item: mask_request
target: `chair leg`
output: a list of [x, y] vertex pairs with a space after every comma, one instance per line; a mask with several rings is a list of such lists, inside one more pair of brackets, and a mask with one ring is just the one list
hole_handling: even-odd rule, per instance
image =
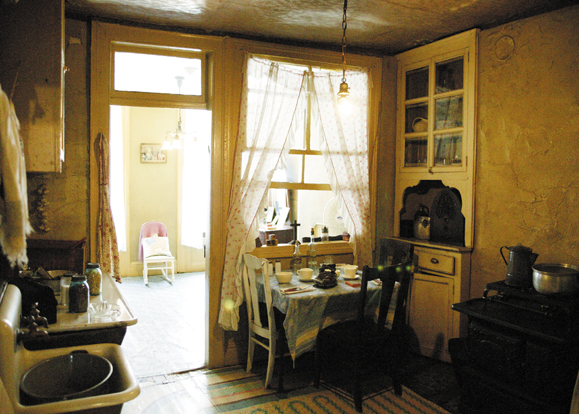
[[175, 281], [175, 271], [174, 273], [175, 263], [173, 259], [171, 262], [171, 269], [172, 279], [171, 277], [173, 284]]
[[276, 347], [277, 343], [275, 338], [271, 338], [269, 342], [268, 363], [265, 383], [265, 387], [268, 388], [270, 387], [273, 377], [275, 363], [276, 353]]
[[251, 333], [250, 332], [249, 338], [248, 349], [247, 366], [246, 371], [247, 373], [251, 372], [255, 347], [255, 342], [253, 341], [253, 337]]
[[314, 377], [313, 384], [315, 388], [319, 388], [321, 376], [321, 369], [322, 363], [321, 359], [322, 357], [319, 336], [317, 342], [316, 340], [315, 352], [315, 356]]
[[148, 283], [148, 269], [146, 264], [144, 264], [143, 270], [143, 274], [144, 282], [147, 287], [149, 286]]
[[354, 368], [354, 391], [353, 389], [355, 408], [357, 412], [363, 412], [362, 405], [362, 399], [361, 380], [360, 367], [357, 361]]

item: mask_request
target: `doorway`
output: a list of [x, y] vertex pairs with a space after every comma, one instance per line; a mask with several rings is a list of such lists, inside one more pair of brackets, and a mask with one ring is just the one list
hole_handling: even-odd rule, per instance
[[[192, 190], [192, 184], [203, 183], [208, 189], [211, 185], [209, 148], [212, 144], [212, 117], [215, 110], [210, 92], [214, 89], [207, 73], [215, 66], [214, 53], [221, 42], [179, 34], [94, 22], [92, 29], [91, 74], [91, 135], [108, 134], [111, 146], [110, 161], [120, 170], [111, 172], [110, 185], [121, 187], [116, 189], [121, 213], [113, 213], [121, 242], [121, 275], [127, 286], [133, 278], [139, 286], [144, 288], [141, 263], [138, 256], [140, 226], [146, 221], [155, 220], [164, 222], [168, 229], [171, 250], [176, 259], [176, 282], [173, 287], [163, 280], [171, 298], [167, 300], [158, 295], [151, 298], [149, 303], [162, 305], [163, 309], [151, 314], [142, 311], [137, 324], [145, 325], [144, 318], [160, 318], [176, 301], [177, 295], [192, 301], [191, 290], [203, 294], [202, 309], [196, 308], [194, 317], [203, 322], [194, 334], [204, 345], [201, 349], [203, 365], [209, 354], [207, 325], [209, 287], [206, 272], [206, 258], [210, 253], [204, 240], [209, 240], [209, 222], [191, 219], [209, 215], [209, 203], [199, 203], [199, 185]], [[98, 169], [91, 168], [91, 237], [96, 240], [98, 205]], [[143, 159], [141, 155], [144, 147], [158, 154], [165, 141], [174, 141], [178, 131], [183, 132], [181, 149], [163, 150], [161, 157]], [[200, 275], [202, 286], [179, 288], [179, 277], [193, 272]], [[193, 168], [205, 165], [194, 157], [202, 154], [207, 164], [202, 172]], [[197, 227], [193, 241], [190, 236], [191, 220]], [[95, 149], [91, 144], [91, 167], [96, 158]], [[91, 245], [91, 258], [96, 257], [95, 246]], [[186, 311], [179, 309], [178, 313], [186, 318]], [[128, 64], [124, 70], [116, 71], [124, 63]], [[156, 276], [152, 276], [148, 285], [152, 286]], [[208, 213], [198, 211], [201, 204]], [[181, 344], [186, 346], [188, 341], [182, 339]]]
[[[141, 225], [152, 220], [163, 222], [167, 228], [170, 249], [176, 260], [176, 273], [205, 271], [206, 247], [205, 242], [209, 227], [209, 190], [210, 182], [211, 112], [203, 109], [188, 109], [110, 106], [110, 166], [111, 206], [116, 230], [120, 256], [121, 277], [142, 276], [143, 266], [139, 259], [139, 238]], [[180, 130], [178, 148], [174, 148], [166, 137]]]

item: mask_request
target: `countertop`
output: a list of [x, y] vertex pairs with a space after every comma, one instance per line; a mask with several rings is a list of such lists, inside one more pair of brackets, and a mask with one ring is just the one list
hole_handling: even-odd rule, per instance
[[97, 296], [90, 296], [90, 303], [94, 306], [103, 301], [112, 304], [118, 305], [120, 309], [120, 315], [115, 319], [94, 320], [91, 316], [89, 312], [76, 314], [68, 313], [68, 306], [59, 305], [57, 309], [57, 322], [50, 325], [48, 331], [53, 333], [110, 328], [119, 327], [124, 327], [136, 324], [138, 319], [133, 312], [122, 295], [111, 275], [103, 272], [103, 279], [102, 294]]

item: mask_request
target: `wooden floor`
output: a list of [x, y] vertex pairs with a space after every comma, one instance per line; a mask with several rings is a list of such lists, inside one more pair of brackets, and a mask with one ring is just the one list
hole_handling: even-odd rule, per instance
[[[135, 414], [139, 413], [166, 414], [178, 413], [193, 400], [196, 406], [205, 408], [203, 412], [212, 412], [207, 389], [202, 380], [206, 372], [203, 368], [205, 359], [205, 319], [204, 315], [205, 303], [205, 273], [177, 274], [175, 284], [171, 285], [160, 277], [149, 278], [149, 287], [145, 286], [141, 277], [124, 278], [119, 288], [138, 318], [138, 323], [128, 329], [122, 346], [141, 385], [142, 394], [134, 400], [124, 405], [122, 414]], [[404, 385], [453, 414], [458, 414], [458, 389], [451, 365], [415, 354], [410, 354], [405, 365]], [[311, 386], [313, 355], [309, 353], [298, 358], [294, 367], [289, 358], [284, 361], [286, 382], [303, 388]], [[266, 369], [258, 364], [254, 369], [257, 373]]]

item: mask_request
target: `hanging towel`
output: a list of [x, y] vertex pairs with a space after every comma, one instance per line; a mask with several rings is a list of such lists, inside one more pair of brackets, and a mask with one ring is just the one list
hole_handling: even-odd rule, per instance
[[15, 265], [21, 268], [28, 263], [26, 249], [26, 237], [33, 231], [29, 221], [26, 173], [23, 145], [19, 132], [19, 123], [12, 103], [0, 86], [0, 247], [13, 269]]

